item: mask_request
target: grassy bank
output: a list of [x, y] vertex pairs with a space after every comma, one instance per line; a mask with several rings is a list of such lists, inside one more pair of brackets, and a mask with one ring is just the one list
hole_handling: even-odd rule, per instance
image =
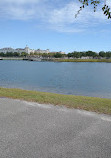
[[[42, 61], [47, 61], [60, 62], [104, 62], [111, 63], [111, 59], [65, 59], [61, 58], [57, 59], [58, 58], [55, 58], [51, 59], [42, 59]], [[3, 60], [23, 60], [23, 57], [2, 57]]]
[[23, 57], [2, 57], [3, 60], [23, 60]]
[[16, 89], [0, 88], [0, 97], [6, 97], [15, 99], [19, 99], [23, 100], [36, 102], [40, 103], [49, 104], [59, 105], [63, 105], [67, 107], [72, 108], [83, 109], [89, 111], [94, 111], [100, 113], [111, 114], [111, 99], [98, 98], [94, 97], [77, 96], [71, 95], [65, 95], [50, 93], [43, 92], [31, 91], [26, 90]]
[[63, 62], [106, 62], [111, 63], [111, 59], [54, 59], [54, 61]]

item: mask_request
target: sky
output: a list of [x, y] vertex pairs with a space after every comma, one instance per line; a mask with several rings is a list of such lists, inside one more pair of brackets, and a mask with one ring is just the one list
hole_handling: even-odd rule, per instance
[[[101, 51], [111, 51], [111, 18], [109, 21], [103, 13], [102, 9], [101, 9], [104, 3], [103, 0], [101, 0], [101, 4], [97, 8], [97, 10], [94, 14], [93, 10], [93, 6], [89, 6], [84, 8], [79, 15], [75, 19], [75, 15], [80, 8], [81, 4], [78, 0], [0, 0], [0, 48], [6, 47], [19, 48], [23, 48], [27, 45], [33, 49], [50, 49], [50, 51], [62, 51], [68, 53], [74, 51], [85, 51], [90, 50], [98, 52]], [[111, 1], [107, 0], [107, 4], [111, 7]]]

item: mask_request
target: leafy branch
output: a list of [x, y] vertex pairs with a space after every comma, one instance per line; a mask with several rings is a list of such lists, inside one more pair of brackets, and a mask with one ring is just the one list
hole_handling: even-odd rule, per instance
[[[94, 7], [94, 12], [96, 12], [97, 7], [100, 3], [100, 0], [79, 0], [82, 4], [82, 5], [78, 11], [76, 15], [75, 13], [75, 19], [78, 15], [79, 13], [80, 15], [80, 11], [81, 12], [84, 7], [85, 9], [85, 6], [93, 5]], [[103, 5], [102, 9], [104, 13], [108, 18], [108, 19], [111, 18], [111, 14], [110, 9], [108, 5], [106, 5], [106, 0], [104, 0], [105, 2], [104, 7]]]
[[105, 15], [109, 17], [107, 18], [110, 19], [111, 18], [111, 14], [110, 9], [107, 5], [104, 5], [104, 7], [102, 9]]

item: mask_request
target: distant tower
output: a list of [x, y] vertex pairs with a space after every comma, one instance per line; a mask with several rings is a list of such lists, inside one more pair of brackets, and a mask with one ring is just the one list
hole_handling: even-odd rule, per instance
[[26, 45], [25, 49], [26, 53], [28, 53], [29, 55], [30, 51], [30, 48]]

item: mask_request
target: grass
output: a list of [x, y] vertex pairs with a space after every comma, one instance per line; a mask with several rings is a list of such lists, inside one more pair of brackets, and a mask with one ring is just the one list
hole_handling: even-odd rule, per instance
[[111, 63], [111, 59], [54, 59], [54, 61], [63, 62], [106, 62]]
[[23, 57], [2, 57], [3, 60], [23, 60]]
[[59, 106], [63, 105], [69, 108], [84, 109], [82, 110], [92, 111], [100, 113], [111, 114], [111, 99], [100, 98], [92, 97], [81, 96], [67, 95], [58, 94], [43, 92], [33, 91], [17, 89], [1, 88], [0, 89], [0, 97], [4, 97], [23, 100], [29, 101], [36, 102], [44, 104], [46, 104], [61, 105]]
[[[42, 61], [48, 61], [61, 62], [104, 62], [111, 63], [111, 59], [67, 59], [57, 58], [59, 59], [56, 58], [54, 59], [42, 59]], [[4, 61], [5, 60], [23, 60], [23, 57], [2, 57]]]

